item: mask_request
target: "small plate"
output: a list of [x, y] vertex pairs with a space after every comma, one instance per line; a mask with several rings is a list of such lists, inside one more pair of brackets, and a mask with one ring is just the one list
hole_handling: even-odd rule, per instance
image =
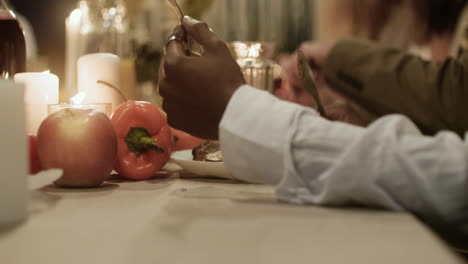
[[177, 151], [172, 154], [172, 161], [187, 171], [196, 174], [200, 176], [207, 176], [223, 178], [228, 179], [234, 179], [224, 166], [224, 162], [215, 162], [193, 161], [192, 150], [184, 150], [182, 151]]

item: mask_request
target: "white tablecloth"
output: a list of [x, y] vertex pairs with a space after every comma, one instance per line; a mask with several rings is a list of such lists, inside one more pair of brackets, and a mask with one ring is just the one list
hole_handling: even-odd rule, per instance
[[179, 263], [202, 264], [213, 263], [234, 264], [314, 263], [381, 264], [410, 263], [441, 264], [464, 263], [442, 242], [410, 215], [361, 209], [329, 209], [313, 207], [304, 207], [282, 204], [275, 201], [272, 187], [243, 184], [228, 180], [172, 179], [155, 179], [144, 182], [112, 182], [99, 189], [89, 190], [64, 190], [48, 186], [32, 193], [31, 213], [28, 221], [14, 228], [0, 230], [0, 264], [42, 263], [47, 264], [81, 263], [118, 264], [166, 264]]

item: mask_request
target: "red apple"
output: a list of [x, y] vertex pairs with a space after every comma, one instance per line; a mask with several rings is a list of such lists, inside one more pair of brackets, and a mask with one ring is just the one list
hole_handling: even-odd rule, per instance
[[42, 165], [43, 169], [49, 169], [56, 168], [63, 169], [63, 176], [55, 182], [56, 186], [75, 188], [87, 188], [99, 186], [102, 182], [108, 178], [113, 168], [116, 159], [117, 147], [117, 139], [111, 123], [108, 117], [103, 113], [91, 110], [75, 109], [66, 109], [55, 113], [48, 117], [41, 125], [38, 132], [38, 148], [39, 158]]
[[37, 139], [36, 135], [28, 134], [29, 146], [29, 166], [30, 174], [32, 175], [36, 174], [42, 170], [38, 155], [37, 148]]

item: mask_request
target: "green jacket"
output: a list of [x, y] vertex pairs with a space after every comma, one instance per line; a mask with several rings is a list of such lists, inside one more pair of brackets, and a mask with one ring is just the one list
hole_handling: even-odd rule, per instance
[[451, 130], [463, 136], [468, 129], [468, 52], [462, 52], [458, 58], [451, 58], [442, 63], [427, 61], [399, 50], [388, 48], [367, 42], [356, 40], [345, 40], [336, 45], [331, 52], [324, 66], [325, 77], [334, 89], [346, 96], [362, 107], [359, 114], [369, 121], [380, 116], [397, 113], [405, 115], [412, 119], [425, 134], [431, 135], [443, 130]]

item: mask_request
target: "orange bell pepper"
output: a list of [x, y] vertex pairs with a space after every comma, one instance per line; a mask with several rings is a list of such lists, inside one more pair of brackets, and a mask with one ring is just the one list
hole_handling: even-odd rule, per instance
[[172, 137], [171, 130], [168, 124], [166, 114], [161, 110], [155, 106], [147, 102], [128, 101], [115, 109], [111, 117], [111, 121], [118, 138], [118, 145], [117, 160], [114, 169], [122, 176], [132, 180], [145, 180], [155, 175], [169, 160], [172, 153]]
[[175, 151], [184, 150], [190, 150], [196, 147], [202, 143], [208, 141], [205, 139], [203, 139], [195, 137], [183, 131], [175, 129], [171, 127], [171, 131], [173, 136], [174, 144], [174, 149]]

